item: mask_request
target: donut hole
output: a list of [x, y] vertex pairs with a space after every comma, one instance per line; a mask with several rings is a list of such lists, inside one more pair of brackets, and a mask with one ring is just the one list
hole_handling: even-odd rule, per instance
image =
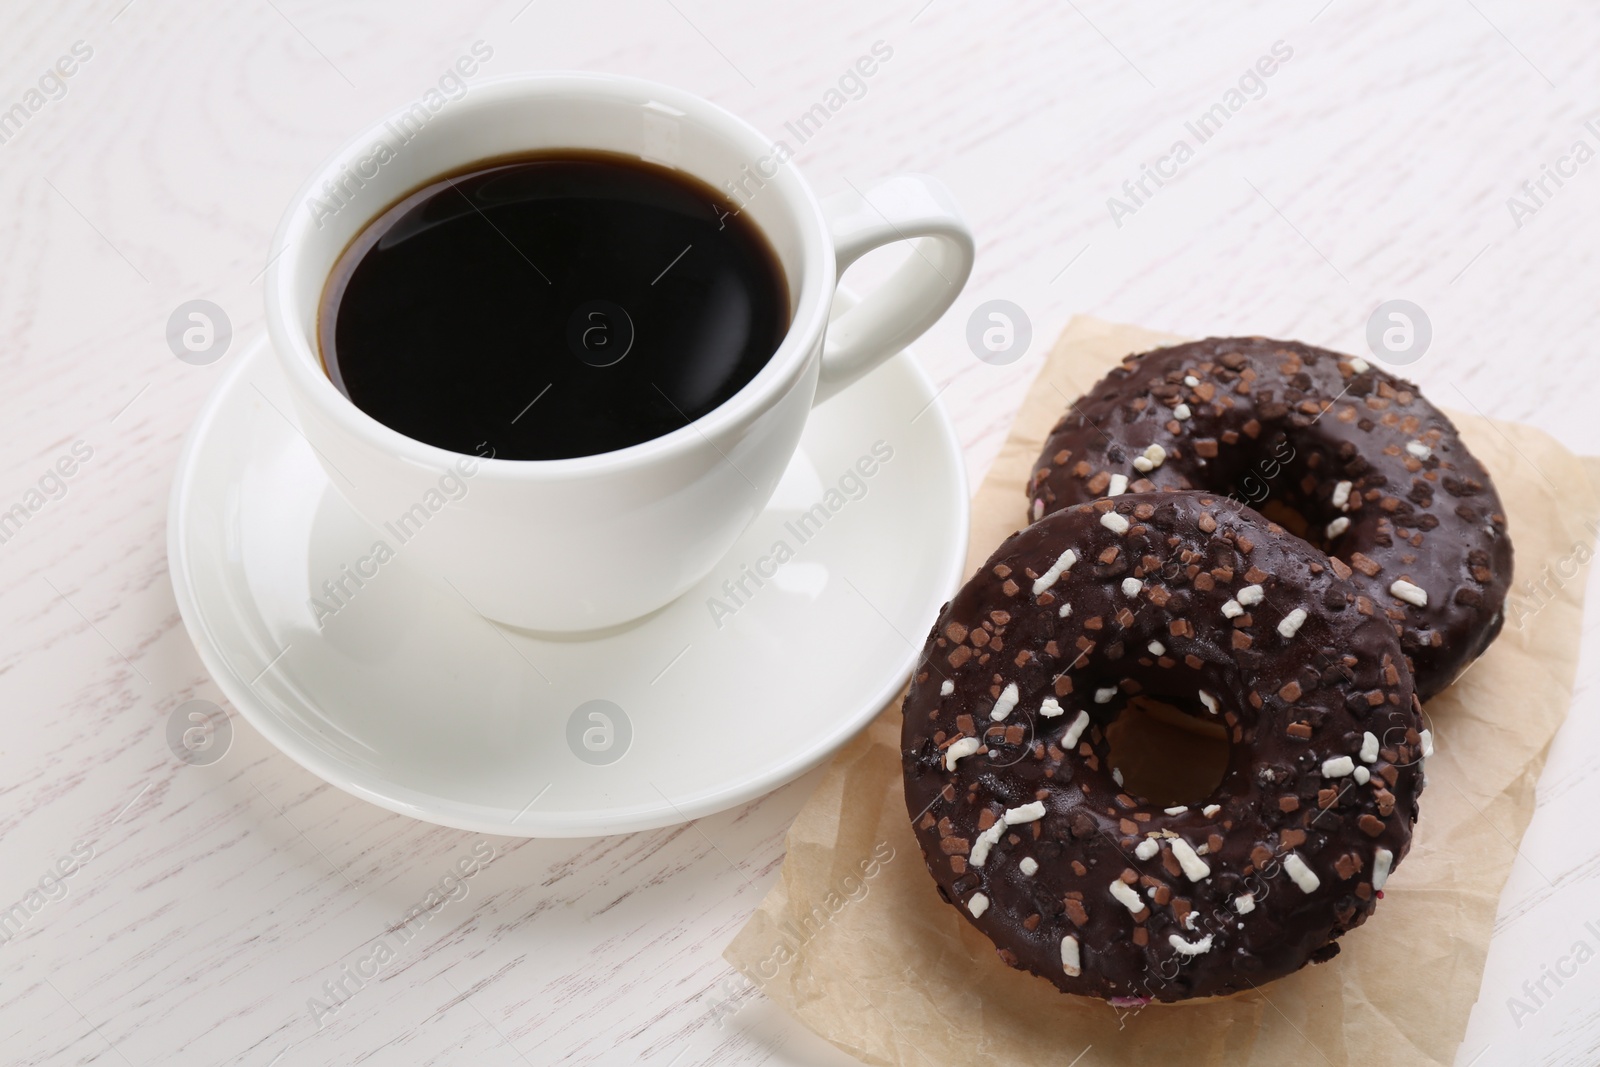
[[1234, 449], [1225, 462], [1213, 461], [1210, 470], [1218, 485], [1226, 484], [1226, 492], [1299, 538], [1332, 555], [1345, 558], [1348, 549], [1334, 550], [1335, 546], [1344, 546], [1348, 534], [1328, 535], [1328, 525], [1344, 513], [1331, 508], [1329, 501], [1337, 476], [1333, 473], [1337, 466], [1326, 443], [1306, 434], [1291, 442], [1280, 434]]
[[1285, 498], [1273, 498], [1256, 505], [1258, 511], [1266, 518], [1280, 525], [1291, 534], [1309, 543], [1321, 551], [1347, 562], [1351, 547], [1351, 534], [1346, 532], [1330, 538], [1328, 534], [1328, 525], [1338, 514], [1323, 516], [1317, 502], [1301, 499], [1285, 494]]
[[1295, 536], [1305, 540], [1321, 539], [1320, 532], [1313, 535], [1311, 531], [1311, 523], [1302, 512], [1290, 504], [1277, 499], [1270, 499], [1263, 503], [1259, 509], [1263, 516], [1279, 524]]
[[1217, 792], [1227, 772], [1231, 747], [1221, 724], [1202, 720], [1170, 704], [1144, 695], [1131, 699], [1106, 729], [1109, 764], [1121, 773], [1125, 792], [1156, 806], [1205, 803]]

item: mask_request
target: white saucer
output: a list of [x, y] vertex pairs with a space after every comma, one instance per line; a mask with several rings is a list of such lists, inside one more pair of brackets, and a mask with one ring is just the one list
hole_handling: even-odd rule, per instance
[[[934, 616], [962, 578], [968, 527], [968, 497], [959, 445], [928, 381], [905, 352], [817, 410], [769, 507], [703, 585], [646, 619], [583, 639], [552, 638], [496, 626], [472, 612], [457, 594], [409, 569], [404, 547], [354, 514], [334, 489], [298, 429], [276, 365], [263, 340], [242, 352], [207, 402], [180, 458], [169, 514], [168, 559], [180, 613], [206, 667], [237, 710], [279, 749], [328, 782], [394, 812], [471, 831], [522, 836], [586, 836], [638, 831], [696, 818], [758, 797], [816, 766], [865, 725], [905, 681]], [[339, 606], [320, 588], [369, 555], [380, 538], [395, 552]], [[855, 496], [824, 496], [881, 441], [893, 449]], [[761, 564], [780, 540], [794, 553], [769, 579], [746, 579], [737, 600], [722, 588]], [[802, 540], [793, 524], [818, 501], [839, 505]], [[334, 610], [319, 629], [313, 596]], [[711, 596], [728, 608], [713, 619]]]

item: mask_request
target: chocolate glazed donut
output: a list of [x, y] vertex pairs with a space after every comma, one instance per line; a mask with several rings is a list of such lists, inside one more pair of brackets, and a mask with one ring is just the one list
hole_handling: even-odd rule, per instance
[[[1432, 750], [1394, 629], [1324, 554], [1237, 502], [1200, 492], [1162, 492], [1103, 499], [1054, 514], [1007, 539], [935, 623], [903, 707], [902, 753], [908, 811], [938, 892], [996, 944], [1001, 958], [1077, 995], [1173, 1001], [1246, 989], [1337, 954], [1335, 939], [1366, 920], [1383, 884], [1408, 849], [1423, 779], [1419, 763]], [[1166, 807], [1127, 793], [1109, 760], [1106, 726], [1133, 700], [1156, 700], [1227, 731], [1228, 769], [1212, 795], [1191, 805]]]
[[1307, 521], [1294, 531], [1350, 568], [1362, 593], [1394, 622], [1414, 669], [1418, 696], [1425, 700], [1440, 692], [1488, 647], [1500, 630], [1512, 571], [1512, 550], [1500, 501], [1488, 474], [1462, 443], [1452, 423], [1410, 384], [1352, 357], [1296, 343], [1257, 338], [1214, 338], [1126, 357], [1058, 422], [1045, 444], [1029, 485], [1032, 518], [1103, 495], [1157, 488], [1200, 489], [1226, 494], [1269, 511], [1279, 502]]

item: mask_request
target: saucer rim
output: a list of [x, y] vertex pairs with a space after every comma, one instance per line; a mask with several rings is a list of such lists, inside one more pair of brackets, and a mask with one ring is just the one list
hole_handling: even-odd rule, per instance
[[[581, 815], [509, 816], [509, 809], [428, 793], [373, 775], [371, 784], [325, 750], [291, 729], [255, 695], [249, 683], [221, 651], [189, 578], [190, 561], [197, 558], [186, 537], [184, 517], [190, 509], [200, 442], [210, 437], [224, 400], [258, 361], [271, 361], [270, 339], [263, 331], [250, 340], [216, 383], [189, 428], [175, 468], [167, 513], [168, 570], [180, 617], [205, 670], [233, 708], [274, 748], [321, 780], [380, 808], [433, 824], [471, 832], [529, 838], [586, 838], [638, 832], [686, 823], [763, 797], [827, 762], [880, 713], [907, 681], [921, 653], [921, 646], [908, 647], [872, 694], [861, 698], [858, 710], [841, 718], [812, 745], [775, 769], [719, 783], [680, 802], [663, 796], [665, 803], [592, 810]], [[951, 597], [964, 577], [970, 530], [971, 498], [962, 449], [935, 387], [909, 349], [902, 349], [885, 361], [901, 360], [930, 402], [924, 413], [937, 419], [937, 440], [956, 479], [953, 552], [947, 573], [931, 580]]]

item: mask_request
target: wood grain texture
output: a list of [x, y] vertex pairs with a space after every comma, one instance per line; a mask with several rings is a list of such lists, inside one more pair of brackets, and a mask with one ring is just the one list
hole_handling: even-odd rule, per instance
[[[1383, 299], [1406, 298], [1426, 309], [1435, 340], [1410, 372], [1440, 404], [1537, 423], [1580, 452], [1600, 453], [1591, 329], [1600, 265], [1600, 160], [1579, 167], [1518, 227], [1506, 201], [1586, 138], [1600, 66], [1600, 18], [1575, 0], [1523, 6], [1504, 0], [1074, 3], [666, 0], [389, 2], [102, 0], [45, 5], [8, 0], [0, 11], [0, 112], [21, 100], [46, 68], [82, 40], [94, 54], [0, 149], [0, 510], [11, 507], [79, 440], [94, 454], [0, 551], [0, 908], [24, 898], [79, 843], [93, 854], [0, 950], [0, 1045], [8, 1062], [139, 1064], [559, 1063], [672, 1065], [846, 1062], [735, 982], [718, 953], [772, 881], [786, 828], [814, 776], [737, 810], [670, 830], [590, 842], [488, 841], [496, 857], [319, 1030], [306, 1001], [392, 928], [480, 838], [390, 816], [323, 784], [268, 746], [236, 716], [233, 749], [213, 766], [184, 766], [166, 748], [167, 716], [187, 698], [219, 699], [179, 624], [165, 567], [165, 505], [181, 437], [228, 360], [198, 368], [174, 360], [163, 339], [168, 315], [186, 299], [213, 299], [232, 318], [235, 355], [262, 321], [260, 272], [279, 213], [306, 173], [355, 128], [424, 90], [477, 39], [495, 48], [484, 76], [563, 67], [631, 73], [682, 85], [733, 109], [776, 138], [879, 39], [894, 55], [799, 151], [797, 163], [822, 195], [904, 169], [935, 173], [955, 190], [979, 238], [979, 264], [961, 301], [917, 348], [956, 423], [976, 484], [1053, 335], [1078, 310], [1187, 335], [1257, 332], [1361, 351], [1368, 314]], [[1540, 807], [1501, 905], [1500, 929], [1460, 1063], [1592, 1064], [1600, 1057], [1600, 961], [1571, 962], [1579, 940], [1599, 954], [1600, 638], [1590, 622], [1577, 701], [1544, 775]], [[1280, 40], [1293, 55], [1187, 164], [1119, 226], [1106, 206]], [[1027, 356], [1003, 367], [976, 360], [965, 340], [968, 315], [995, 297], [1023, 306], [1035, 333]], [[851, 274], [868, 286], [894, 259], [885, 252]], [[1519, 559], [1523, 578], [1562, 561]]]

